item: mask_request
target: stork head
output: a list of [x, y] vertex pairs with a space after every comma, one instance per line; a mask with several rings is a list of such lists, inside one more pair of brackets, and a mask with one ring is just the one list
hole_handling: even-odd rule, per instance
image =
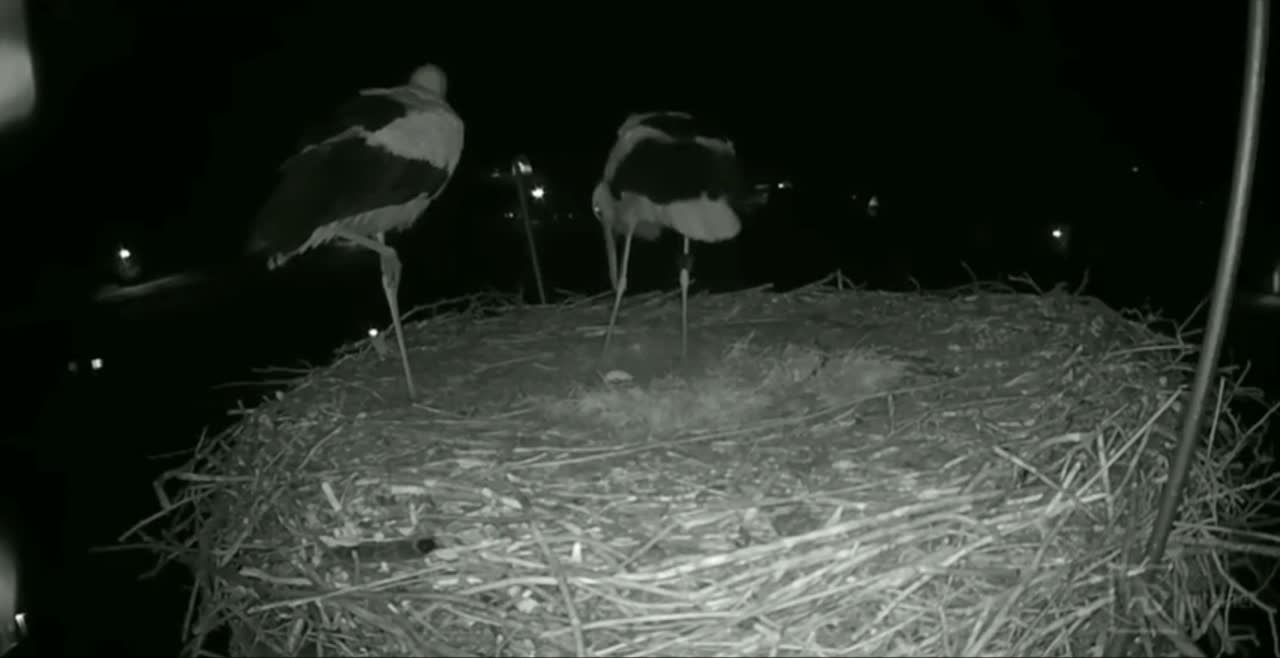
[[599, 221], [607, 225], [611, 225], [613, 218], [613, 201], [609, 194], [607, 186], [602, 179], [595, 187], [592, 194], [592, 209], [595, 216]]
[[440, 67], [428, 63], [418, 68], [412, 75], [409, 82], [410, 86], [431, 92], [442, 98], [447, 94], [447, 76]]

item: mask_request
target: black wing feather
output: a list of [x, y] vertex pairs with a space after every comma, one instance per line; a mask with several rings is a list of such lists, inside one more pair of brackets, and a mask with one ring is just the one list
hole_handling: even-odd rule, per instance
[[403, 204], [422, 194], [434, 194], [444, 187], [449, 173], [426, 162], [399, 157], [381, 148], [369, 145], [361, 137], [349, 137], [307, 151], [297, 156], [286, 165], [277, 188], [258, 214], [250, 247], [255, 251], [269, 250], [276, 253], [286, 253], [302, 245], [316, 228], [375, 209]]
[[326, 115], [323, 119], [313, 122], [304, 131], [298, 150], [315, 145], [337, 136], [353, 128], [360, 128], [370, 133], [377, 131], [394, 121], [406, 115], [408, 108], [394, 97], [386, 94], [359, 94], [340, 105], [336, 111]]
[[746, 185], [737, 159], [731, 154], [714, 151], [692, 141], [668, 143], [647, 139], [637, 143], [618, 165], [609, 184], [611, 193], [616, 199], [624, 191], [640, 194], [659, 204], [694, 198], [704, 195], [713, 199], [727, 199], [734, 204], [744, 196]]

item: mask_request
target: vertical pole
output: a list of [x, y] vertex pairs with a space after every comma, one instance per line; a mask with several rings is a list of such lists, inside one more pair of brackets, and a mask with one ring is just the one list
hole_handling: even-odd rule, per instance
[[512, 174], [515, 180], [518, 193], [523, 224], [528, 246], [540, 303], [545, 305], [547, 301], [530, 215], [528, 200], [529, 192], [525, 184], [526, 172], [532, 170], [524, 156], [518, 156], [512, 165]]
[[1266, 58], [1269, 0], [1252, 0], [1249, 5], [1248, 46], [1231, 195], [1206, 332], [1190, 397], [1184, 416], [1180, 438], [1162, 494], [1160, 507], [1148, 548], [1148, 559], [1154, 563], [1162, 558], [1202, 426], [1205, 402], [1216, 371], [1226, 327], [1245, 229], [1256, 159]]
[[[1226, 327], [1244, 234], [1258, 145], [1258, 129], [1263, 91], [1268, 31], [1269, 0], [1252, 0], [1249, 4], [1248, 43], [1231, 194], [1205, 335], [1194, 380], [1182, 421], [1180, 437], [1171, 461], [1170, 473], [1161, 493], [1159, 509], [1147, 547], [1146, 560], [1151, 564], [1162, 560], [1183, 493], [1185, 483], [1204, 423], [1205, 403], [1216, 372]], [[1117, 634], [1108, 639], [1105, 655], [1124, 656], [1132, 636]], [[1117, 606], [1127, 606], [1127, 601], [1118, 601]]]

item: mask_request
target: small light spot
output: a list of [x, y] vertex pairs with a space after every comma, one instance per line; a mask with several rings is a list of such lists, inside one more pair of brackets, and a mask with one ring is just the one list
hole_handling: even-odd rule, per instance
[[74, 361], [69, 361], [67, 364], [67, 368], [68, 372], [73, 373], [77, 373], [79, 370], [79, 365]]
[[788, 180], [784, 180], [776, 184], [778, 189], [789, 189], [792, 187], [792, 183]]
[[90, 365], [93, 370], [101, 370], [104, 365], [102, 358], [94, 358], [90, 360]]
[[533, 170], [531, 164], [523, 158], [519, 158], [516, 162], [516, 169], [519, 174], [531, 174]]
[[367, 333], [370, 338], [375, 338], [379, 335], [379, 331], [375, 328], [369, 328]]
[[1130, 168], [1131, 173], [1135, 174], [1140, 172], [1140, 167], [1137, 165], [1132, 165]]
[[508, 211], [504, 213], [504, 216], [509, 219], [514, 218], [515, 214], [513, 211]]
[[535, 199], [539, 200], [545, 197], [546, 191], [542, 186], [536, 186], [531, 191], [531, 196]]
[[120, 260], [129, 260], [132, 256], [131, 251], [126, 248], [122, 247], [118, 250], [117, 255]]

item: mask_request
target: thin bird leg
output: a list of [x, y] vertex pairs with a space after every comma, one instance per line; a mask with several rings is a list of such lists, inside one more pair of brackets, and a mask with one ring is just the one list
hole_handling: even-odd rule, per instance
[[390, 249], [381, 255], [381, 262], [383, 274], [382, 281], [384, 291], [392, 317], [406, 382], [408, 393], [411, 399], [416, 399], [416, 389], [411, 368], [408, 357], [398, 300], [398, 289], [402, 265], [395, 251]]
[[402, 267], [401, 262], [395, 250], [385, 244], [385, 233], [379, 233], [376, 240], [372, 240], [367, 237], [351, 231], [337, 230], [336, 234], [354, 243], [379, 253], [382, 273], [382, 287], [392, 318], [408, 391], [411, 399], [416, 399], [416, 388], [408, 358], [398, 301], [398, 289]]
[[627, 276], [632, 238], [637, 223], [632, 223], [628, 228], [624, 243], [623, 254], [618, 276], [614, 303], [605, 337], [603, 353], [607, 354], [622, 300], [627, 284]]
[[604, 234], [604, 241], [608, 264], [611, 287], [616, 293], [618, 286], [618, 267], [616, 249], [616, 243], [611, 226], [603, 221], [601, 223]]
[[688, 291], [690, 283], [690, 239], [686, 236], [683, 240], [683, 257], [681, 261], [680, 274], [682, 325], [682, 359], [687, 358], [688, 344]]

